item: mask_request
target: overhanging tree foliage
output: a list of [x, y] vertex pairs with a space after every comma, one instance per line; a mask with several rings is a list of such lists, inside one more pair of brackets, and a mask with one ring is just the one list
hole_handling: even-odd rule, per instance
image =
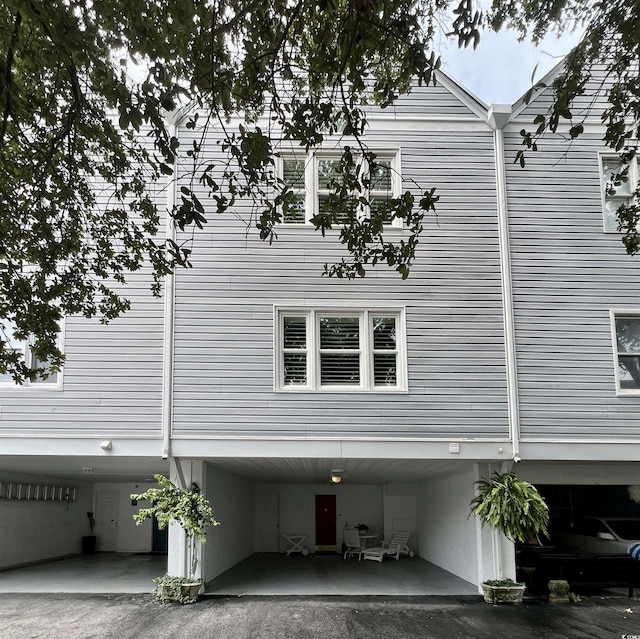
[[[537, 43], [550, 31], [558, 33], [577, 27], [585, 29], [585, 34], [581, 41], [566, 57], [563, 70], [553, 81], [552, 88], [555, 99], [549, 113], [537, 115], [535, 132], [523, 131], [523, 144], [526, 149], [536, 149], [536, 138], [548, 131], [556, 133], [561, 125], [568, 125], [568, 136], [571, 140], [582, 134], [588, 113], [572, 108], [576, 98], [585, 95], [593, 102], [599, 97], [606, 97], [607, 106], [600, 116], [607, 129], [603, 139], [606, 146], [620, 154], [622, 168], [619, 174], [614, 175], [610, 186], [612, 190], [628, 179], [629, 163], [636, 157], [640, 135], [640, 3], [635, 0], [538, 0], [531, 2], [512, 0], [494, 0], [488, 24], [492, 28], [498, 30], [506, 25], [517, 30], [522, 37], [529, 36]], [[620, 207], [618, 211], [619, 227], [625, 249], [631, 256], [640, 252], [640, 184], [633, 185], [634, 197], [630, 204]], [[523, 164], [525, 150], [521, 150], [517, 159]]]
[[[158, 238], [163, 208], [148, 186], [172, 178], [178, 146], [164, 115], [192, 101], [206, 126], [215, 122], [223, 131], [228, 161], [223, 167], [202, 163], [200, 144], [181, 151], [194, 159], [193, 183], [205, 185], [211, 195], [205, 206], [191, 188], [183, 187], [171, 216], [180, 229], [205, 225], [208, 211], [232, 211], [241, 197], [254, 201], [252, 220], [263, 240], [273, 241], [278, 223], [294, 203], [294, 194], [273, 172], [278, 149], [270, 132], [307, 150], [321, 143], [325, 136], [340, 132], [352, 141], [345, 148], [326, 208], [312, 221], [321, 233], [336, 225], [346, 251], [343, 261], [325, 266], [326, 274], [342, 277], [363, 276], [368, 268], [382, 262], [407, 277], [421, 232], [423, 216], [434, 209], [438, 196], [423, 184], [393, 200], [364, 217], [358, 212], [368, 208], [370, 179], [377, 161], [362, 141], [369, 105], [389, 106], [415, 82], [430, 83], [441, 62], [430, 47], [437, 24], [462, 45], [476, 44], [484, 27], [497, 28], [506, 21], [538, 36], [547, 28], [592, 18], [591, 3], [572, 0], [522, 3], [497, 0], [487, 22], [471, 0], [194, 0], [6, 0], [0, 8], [0, 369], [20, 382], [43, 374], [42, 366], [28, 367], [8, 339], [29, 340], [36, 359], [56, 370], [64, 359], [55, 342], [62, 316], [79, 314], [111, 320], [130, 306], [121, 288], [128, 274], [150, 265], [157, 294], [163, 277], [178, 266], [189, 266], [190, 246]], [[407, 232], [396, 244], [383, 237], [382, 225], [400, 217]], [[632, 3], [598, 4], [594, 13], [607, 20], [610, 8]], [[126, 74], [134, 61], [145, 78], [136, 82]], [[239, 129], [228, 124], [232, 114], [243, 114], [245, 122]], [[618, 65], [620, 78], [631, 85], [631, 76]], [[187, 127], [200, 126], [194, 115]], [[623, 23], [614, 16], [611, 28]]]

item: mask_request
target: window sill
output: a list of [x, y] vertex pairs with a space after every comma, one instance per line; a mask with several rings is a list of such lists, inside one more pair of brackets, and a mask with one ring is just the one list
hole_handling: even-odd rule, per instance
[[313, 388], [301, 387], [299, 388], [274, 388], [274, 392], [278, 393], [291, 394], [311, 393], [315, 394], [357, 394], [409, 394], [408, 389], [400, 388], [373, 388], [369, 389], [361, 388]]
[[42, 392], [46, 393], [49, 392], [59, 392], [63, 391], [63, 387], [61, 383], [55, 384], [36, 384], [22, 385], [7, 383], [0, 383], [0, 393], [11, 392], [25, 393]]
[[626, 390], [622, 389], [618, 389], [617, 391], [616, 389], [616, 397], [636, 397], [640, 398], [640, 389], [632, 389]]

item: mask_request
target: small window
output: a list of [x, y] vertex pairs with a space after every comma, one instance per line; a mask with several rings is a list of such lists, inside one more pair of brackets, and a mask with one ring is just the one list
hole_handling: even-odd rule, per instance
[[640, 394], [640, 311], [636, 313], [614, 312], [613, 316], [614, 342], [616, 362], [616, 386], [619, 394]]
[[600, 160], [600, 165], [603, 207], [603, 223], [605, 232], [618, 232], [618, 217], [617, 212], [620, 207], [632, 204], [634, 191], [637, 183], [637, 172], [635, 159], [627, 166], [623, 165], [618, 156], [601, 155]]
[[[314, 216], [325, 211], [332, 192], [333, 183], [340, 181], [340, 154], [323, 152], [306, 154], [286, 153], [282, 155], [280, 169], [283, 182], [290, 192], [282, 207], [284, 224], [309, 224]], [[377, 154], [364, 180], [370, 182], [367, 196], [371, 205], [378, 212], [384, 212], [390, 200], [399, 197], [402, 189], [398, 152], [382, 152]], [[337, 221], [346, 223], [351, 214], [366, 216], [370, 213], [362, 207], [355, 193], [343, 212], [344, 218]], [[394, 220], [393, 226], [401, 227], [401, 220]], [[355, 161], [363, 162], [361, 157]]]
[[277, 368], [275, 377], [277, 390], [334, 390], [399, 391], [406, 390], [406, 366], [403, 313], [398, 310], [380, 312], [371, 310], [340, 310], [278, 309], [277, 314], [278, 332], [276, 336]]
[[[22, 341], [17, 339], [14, 334], [15, 326], [13, 322], [7, 321], [0, 336], [4, 340], [8, 340], [9, 346], [12, 350], [21, 353], [27, 366], [32, 369], [39, 368], [46, 368], [46, 362], [40, 362], [29, 347], [29, 341]], [[38, 378], [33, 381], [26, 381], [21, 385], [17, 385], [10, 374], [0, 372], [0, 387], [8, 387], [15, 388], [19, 387], [50, 386], [58, 386], [60, 379], [60, 373], [52, 373], [44, 378]]]

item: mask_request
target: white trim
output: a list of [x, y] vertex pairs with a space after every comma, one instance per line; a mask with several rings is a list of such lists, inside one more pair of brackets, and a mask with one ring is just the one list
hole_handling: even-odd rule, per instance
[[[39, 379], [35, 381], [25, 380], [24, 384], [17, 384], [11, 380], [0, 380], [0, 393], [14, 391], [22, 393], [45, 392], [59, 392], [64, 390], [63, 381], [63, 372], [65, 367], [64, 363], [60, 370], [56, 373], [56, 382], [48, 382]], [[62, 317], [60, 321], [60, 325], [57, 340], [58, 347], [64, 353], [66, 323], [66, 318]], [[27, 366], [31, 367], [32, 355], [29, 346], [30, 340], [20, 342], [24, 360]]]
[[[314, 305], [307, 302], [300, 305], [279, 304], [274, 306], [274, 342], [273, 359], [274, 365], [273, 378], [274, 392], [297, 393], [361, 393], [408, 393], [406, 335], [406, 315], [404, 307], [396, 306], [356, 306], [344, 302], [334, 305]], [[319, 316], [353, 317], [358, 319], [359, 327], [359, 361], [360, 383], [356, 385], [321, 385], [320, 357]], [[374, 357], [371, 333], [372, 328], [371, 318], [378, 314], [387, 314], [394, 317], [396, 325], [396, 347], [393, 353], [396, 357], [396, 386], [374, 385], [373, 362]], [[292, 385], [285, 385], [283, 380], [284, 360], [284, 349], [281, 343], [283, 332], [283, 317], [298, 315], [306, 319], [306, 384]]]
[[[161, 405], [162, 458], [168, 458], [171, 453], [171, 434], [173, 411], [174, 346], [175, 334], [174, 326], [175, 314], [175, 274], [170, 274], [165, 277], [165, 282], [163, 318], [163, 371]], [[171, 218], [171, 213], [176, 203], [176, 188], [178, 164], [176, 155], [174, 160], [173, 175], [167, 177], [167, 190], [166, 235], [166, 239], [175, 241], [176, 233], [175, 225]], [[169, 122], [169, 136], [177, 136], [177, 125], [173, 122]]]
[[512, 460], [519, 456], [520, 417], [517, 372], [517, 363], [511, 265], [510, 258], [509, 225], [504, 148], [503, 129], [496, 127], [494, 131], [494, 145], [496, 173], [496, 182], [501, 279], [503, 306], [503, 321], [505, 341], [506, 372], [508, 413], [510, 437], [512, 442]]
[[610, 309], [610, 316], [612, 340], [612, 350], [616, 392], [617, 397], [640, 397], [640, 388], [630, 389], [622, 389], [619, 374], [619, 356], [617, 342], [616, 316], [637, 316], [640, 322], [640, 308], [631, 309]]

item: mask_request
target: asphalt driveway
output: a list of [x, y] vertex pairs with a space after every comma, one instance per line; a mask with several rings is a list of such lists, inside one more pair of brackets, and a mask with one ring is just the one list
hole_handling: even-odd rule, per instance
[[624, 598], [591, 598], [580, 603], [552, 606], [536, 599], [517, 606], [510, 605], [494, 606], [484, 603], [480, 597], [265, 597], [206, 598], [191, 606], [157, 604], [147, 595], [7, 594], [0, 594], [0, 638], [5, 639], [204, 639], [384, 639], [445, 639], [458, 638], [481, 639], [577, 639], [640, 638], [640, 602]]

